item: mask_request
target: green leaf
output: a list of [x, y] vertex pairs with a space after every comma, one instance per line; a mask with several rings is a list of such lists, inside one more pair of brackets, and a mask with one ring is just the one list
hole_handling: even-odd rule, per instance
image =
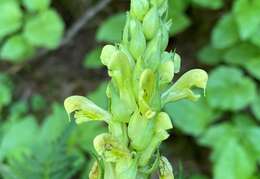
[[0, 73], [0, 112], [2, 108], [3, 107], [7, 105], [11, 102], [12, 96], [12, 85], [13, 87], [11, 80], [7, 75], [3, 74]]
[[29, 58], [34, 55], [35, 50], [33, 46], [29, 43], [28, 43], [24, 37], [20, 35], [16, 35], [11, 37], [4, 43], [2, 48], [1, 49], [0, 54], [1, 58], [14, 63], [18, 63], [23, 61], [28, 58]]
[[226, 146], [222, 149], [220, 157], [215, 161], [214, 170], [214, 178], [217, 179], [224, 179], [222, 178], [229, 179], [239, 179], [237, 178], [243, 179], [247, 179], [253, 176], [256, 167], [255, 162], [250, 156], [245, 148], [235, 139], [230, 139], [225, 145]]
[[32, 12], [46, 10], [49, 6], [51, 1], [49, 0], [22, 0], [23, 3], [28, 10]]
[[97, 69], [102, 67], [104, 65], [101, 63], [101, 59], [100, 59], [102, 48], [97, 48], [93, 50], [87, 54], [84, 60], [84, 66], [87, 68]]
[[238, 42], [239, 38], [239, 33], [238, 35], [236, 24], [234, 19], [232, 15], [228, 14], [226, 15], [225, 15], [219, 20], [214, 28], [212, 33], [211, 40], [213, 47], [218, 48], [226, 48], [231, 46]]
[[54, 10], [50, 9], [45, 11], [44, 11], [39, 14], [28, 19], [28, 20], [25, 24], [24, 35], [27, 40], [32, 44], [36, 46], [49, 48], [52, 49], [56, 48], [59, 44], [63, 35], [64, 27], [63, 21], [62, 20], [58, 14]]
[[31, 97], [31, 102], [32, 110], [37, 111], [38, 111], [46, 107], [46, 102], [43, 96], [36, 94]]
[[169, 18], [173, 19], [172, 20], [173, 24], [171, 27], [170, 31], [170, 35], [172, 36], [179, 33], [183, 31], [191, 25], [191, 21], [187, 15], [183, 13], [179, 13], [174, 11], [169, 11]]
[[99, 106], [104, 109], [106, 109], [108, 105], [108, 99], [106, 95], [107, 83], [108, 82], [102, 82], [98, 88], [94, 91], [88, 94], [88, 98], [92, 100], [93, 102]]
[[196, 102], [192, 102], [187, 100], [182, 100], [174, 103], [170, 103], [165, 106], [165, 109], [167, 113], [171, 116], [173, 123], [173, 125], [182, 130], [183, 132], [196, 136], [200, 135], [208, 127], [211, 122], [215, 119], [216, 115], [215, 111], [212, 110], [204, 99], [200, 99], [200, 100]]
[[245, 67], [250, 74], [256, 78], [260, 80], [260, 56], [256, 58], [254, 58], [250, 60], [246, 63], [245, 62]]
[[251, 106], [251, 109], [253, 113], [256, 118], [256, 119], [260, 121], [260, 96], [258, 95], [254, 100]]
[[260, 53], [259, 48], [249, 43], [241, 43], [237, 45], [236, 45], [229, 49], [228, 49], [224, 55], [224, 60], [228, 63], [233, 64], [244, 65], [252, 59], [260, 56]]
[[215, 65], [221, 62], [223, 54], [224, 53], [223, 50], [217, 49], [211, 46], [212, 45], [208, 45], [204, 47], [198, 52], [198, 57], [200, 62], [205, 63], [203, 64]]
[[0, 24], [0, 39], [1, 39], [5, 36], [10, 34], [16, 31], [21, 27], [22, 23], [22, 12], [18, 4], [19, 3], [17, 3], [13, 1], [3, 1], [5, 2], [0, 2]]
[[251, 103], [254, 99], [256, 95], [256, 87], [253, 81], [249, 78], [243, 75], [243, 72], [237, 68], [224, 66], [220, 66], [211, 72], [210, 77], [208, 82], [207, 93], [207, 98], [209, 103], [212, 107], [224, 110], [239, 110], [245, 107]]
[[11, 156], [15, 156], [19, 157], [24, 152], [29, 152], [28, 150], [28, 146], [30, 146], [35, 142], [36, 142], [38, 134], [38, 126], [35, 120], [32, 116], [29, 116], [18, 122], [13, 124], [10, 128], [4, 135], [2, 140], [0, 144], [0, 159]]
[[112, 16], [107, 19], [100, 27], [97, 32], [96, 37], [98, 41], [101, 41], [113, 43], [119, 42], [121, 40], [124, 27], [126, 19], [126, 17], [125, 13], [119, 13], [117, 14]]
[[214, 9], [218, 9], [222, 7], [223, 7], [224, 4], [222, 0], [213, 0], [215, 1], [209, 0], [192, 0], [193, 4], [194, 2], [195, 4], [205, 8]]
[[[250, 42], [252, 42], [252, 43], [260, 48], [260, 31], [258, 30], [250, 37]], [[258, 29], [259, 29], [260, 27], [259, 25]]]
[[236, 0], [234, 6], [233, 5], [233, 10], [235, 17], [235, 19], [237, 23], [238, 24], [240, 37], [243, 39], [247, 39], [257, 31], [260, 24], [260, 5], [259, 0]]

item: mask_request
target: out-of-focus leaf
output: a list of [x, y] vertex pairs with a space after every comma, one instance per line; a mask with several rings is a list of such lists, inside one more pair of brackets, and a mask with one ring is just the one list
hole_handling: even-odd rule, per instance
[[224, 4], [222, 0], [213, 0], [215, 1], [209, 0], [193, 0], [191, 1], [197, 5], [201, 6], [202, 7], [213, 9], [218, 9], [222, 7], [223, 7]]
[[7, 105], [11, 102], [12, 94], [12, 84], [11, 80], [7, 75], [3, 74], [0, 73], [0, 112], [2, 108], [3, 107]]
[[1, 39], [5, 36], [10, 34], [16, 31], [21, 27], [22, 23], [22, 12], [19, 6], [19, 4], [14, 1], [2, 1], [4, 2], [0, 2], [0, 39]]
[[245, 63], [245, 67], [250, 74], [256, 78], [260, 80], [260, 55], [258, 58], [254, 58]]
[[31, 99], [31, 105], [33, 110], [36, 111], [43, 109], [45, 106], [46, 108], [46, 102], [43, 96], [36, 94], [37, 95], [33, 95]]
[[171, 27], [170, 31], [170, 35], [172, 36], [181, 32], [187, 28], [191, 25], [191, 21], [188, 17], [188, 16], [183, 13], [179, 13], [174, 11], [175, 10], [173, 10], [169, 12], [169, 18], [171, 18], [173, 23], [173, 25]]
[[100, 27], [97, 32], [97, 33], [96, 37], [98, 41], [101, 41], [113, 43], [118, 42], [121, 40], [124, 27], [126, 19], [126, 17], [125, 13], [119, 13], [108, 18]]
[[30, 116], [29, 116], [24, 119], [18, 122], [13, 124], [10, 128], [4, 135], [0, 145], [0, 160], [4, 158], [5, 157], [11, 156], [15, 156], [19, 157], [24, 152], [29, 152], [28, 150], [28, 146], [30, 146], [34, 143], [36, 142], [38, 134], [38, 126], [34, 118]]
[[260, 4], [259, 0], [237, 0], [234, 5], [233, 8], [235, 19], [237, 23], [238, 24], [240, 37], [243, 39], [247, 39], [248, 38], [257, 31], [259, 31], [258, 26], [259, 28], [260, 22]]
[[36, 46], [49, 48], [51, 49], [56, 48], [59, 44], [62, 37], [63, 36], [64, 26], [63, 22], [58, 14], [54, 10], [50, 9], [45, 11], [44, 11], [37, 15], [29, 18], [25, 25], [24, 35], [27, 40], [32, 44]]
[[49, 6], [50, 4], [50, 0], [22, 0], [23, 3], [28, 10], [33, 12], [38, 11], [46, 10]]
[[211, 65], [215, 65], [219, 63], [220, 61], [221, 63], [222, 58], [224, 53], [223, 50], [217, 49], [209, 45], [208, 45], [204, 47], [199, 51], [198, 56], [199, 60], [203, 63]]
[[63, 106], [54, 103], [52, 107], [52, 112], [44, 121], [44, 123], [41, 129], [40, 135], [39, 138], [41, 140], [49, 142], [55, 141], [62, 133], [65, 129], [66, 126], [68, 126], [69, 122], [67, 119], [68, 117], [66, 112]]
[[190, 101], [186, 100], [182, 100], [174, 103], [170, 103], [166, 105], [165, 109], [170, 116], [171, 116], [173, 123], [173, 125], [179, 128], [186, 133], [196, 136], [202, 133], [216, 117], [216, 113], [209, 106], [205, 100], [206, 99], [200, 99], [199, 101], [195, 102]]
[[84, 66], [87, 68], [91, 68], [96, 69], [101, 67], [104, 65], [101, 62], [100, 57], [102, 49], [101, 48], [97, 48], [93, 50], [86, 55], [84, 62]]
[[254, 173], [255, 169], [255, 162], [250, 156], [247, 150], [235, 139], [231, 139], [225, 144], [225, 148], [223, 145], [223, 149], [219, 158], [215, 161], [214, 170], [214, 178], [217, 179], [224, 179], [222, 178], [229, 179], [235, 179], [239, 178], [244, 179], [250, 178]]
[[217, 108], [224, 110], [239, 110], [245, 107], [251, 103], [254, 99], [256, 95], [256, 87], [254, 81], [244, 75], [242, 71], [237, 68], [224, 66], [220, 66], [211, 72], [208, 83], [207, 92], [207, 98], [209, 103], [212, 107]]
[[92, 100], [93, 102], [99, 106], [104, 109], [107, 109], [108, 101], [108, 99], [106, 95], [107, 82], [103, 82], [96, 90], [88, 94], [88, 98]]
[[[260, 48], [260, 30], [258, 30], [250, 37], [250, 40], [252, 43]], [[260, 24], [258, 28], [259, 29], [260, 28]]]
[[1, 58], [12, 62], [14, 63], [18, 63], [30, 57], [34, 54], [34, 50], [33, 46], [29, 43], [28, 43], [24, 37], [20, 35], [15, 35], [17, 36], [13, 36], [4, 43], [0, 53]]
[[244, 65], [249, 61], [252, 59], [260, 56], [260, 53], [259, 48], [249, 43], [241, 43], [237, 45], [236, 45], [229, 49], [228, 49], [224, 55], [224, 60], [228, 63], [233, 64]]
[[231, 46], [235, 44], [239, 39], [239, 35], [237, 31], [237, 27], [234, 19], [232, 15], [231, 14], [227, 14], [220, 19], [214, 28], [212, 33], [211, 40], [214, 48], [226, 48]]
[[258, 95], [254, 100], [251, 106], [251, 109], [256, 118], [260, 121], [260, 96]]

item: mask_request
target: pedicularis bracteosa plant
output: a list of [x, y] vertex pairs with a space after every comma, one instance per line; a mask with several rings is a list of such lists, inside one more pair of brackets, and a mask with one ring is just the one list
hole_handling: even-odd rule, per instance
[[74, 96], [70, 97], [65, 100], [65, 107], [70, 117], [78, 123], [99, 120], [106, 122], [108, 125], [108, 132], [97, 136], [94, 140], [94, 146], [98, 155], [96, 163], [94, 164], [90, 173], [90, 179], [149, 179], [154, 171], [158, 171], [160, 179], [173, 179], [174, 177], [170, 163], [166, 158], [160, 155], [159, 149], [160, 143], [169, 137], [167, 130], [172, 128], [171, 120], [167, 113], [162, 112], [164, 105], [184, 98], [192, 100], [198, 99], [200, 95], [196, 94], [192, 91], [193, 87], [205, 89], [208, 77], [207, 73], [197, 68], [186, 73], [173, 85], [170, 84], [173, 78], [175, 73], [179, 72], [180, 62], [180, 57], [177, 53], [164, 51], [168, 44], [168, 34], [171, 23], [167, 20], [168, 4], [168, 0], [131, 0], [131, 8], [129, 13], [127, 13], [127, 20], [123, 34], [123, 38], [121, 43], [113, 45], [107, 45], [103, 48], [101, 56], [101, 61], [108, 69], [108, 73], [111, 79], [106, 92], [109, 102], [108, 111], [102, 109], [86, 98], [81, 96]]

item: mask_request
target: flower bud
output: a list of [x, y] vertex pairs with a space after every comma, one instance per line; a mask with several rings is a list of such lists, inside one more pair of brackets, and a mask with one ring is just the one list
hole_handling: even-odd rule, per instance
[[101, 56], [101, 61], [104, 65], [108, 66], [109, 62], [110, 62], [111, 58], [115, 51], [116, 53], [117, 49], [115, 46], [111, 45], [107, 45], [102, 49]]
[[175, 73], [179, 73], [181, 65], [181, 58], [179, 54], [175, 53], [174, 54], [174, 71]]
[[161, 33], [158, 33], [156, 37], [152, 40], [149, 43], [145, 52], [144, 59], [146, 68], [151, 68], [154, 72], [157, 69], [160, 63], [161, 55]]
[[95, 137], [94, 142], [93, 141], [95, 149], [100, 156], [107, 162], [115, 162], [122, 159], [130, 157], [130, 154], [127, 148], [123, 145], [114, 137], [110, 134], [106, 133], [104, 133]]
[[145, 15], [149, 9], [149, 4], [148, 0], [131, 0], [131, 12], [130, 12], [132, 16], [133, 16], [139, 20], [142, 21]]
[[130, 36], [129, 49], [132, 55], [135, 59], [137, 59], [141, 56], [142, 56], [146, 48], [146, 41], [145, 37], [143, 33], [142, 26], [140, 22], [136, 20], [132, 19], [130, 22]]
[[160, 81], [159, 80], [160, 86], [165, 85], [166, 85], [171, 82], [174, 76], [174, 62], [171, 60], [165, 60], [167, 61], [162, 61], [162, 62], [159, 67], [159, 71]]
[[162, 95], [162, 101], [163, 105], [169, 102], [173, 102], [178, 100], [186, 98], [192, 100], [192, 101], [196, 101], [200, 96], [201, 95], [193, 94], [195, 93], [191, 90], [193, 86], [194, 87], [200, 88], [204, 90], [204, 94], [205, 92], [206, 85], [207, 83], [208, 77], [207, 73], [203, 70], [198, 69], [194, 69], [187, 72], [171, 87], [165, 92]]
[[160, 179], [174, 179], [173, 171], [170, 163], [166, 157], [162, 156], [159, 163], [159, 167]]
[[142, 116], [141, 116], [139, 111], [136, 111], [132, 116], [129, 122], [128, 129], [128, 135], [131, 141], [131, 146], [136, 150], [140, 151], [145, 149], [149, 144], [153, 135], [154, 131], [154, 120], [152, 119], [148, 119]]
[[71, 113], [72, 114], [76, 121], [76, 123], [80, 123], [85, 122], [96, 120], [102, 120], [108, 122], [111, 118], [111, 114], [99, 107], [94, 103], [86, 98], [81, 96], [70, 96], [72, 97], [68, 97], [64, 102], [64, 105], [66, 110], [70, 117]]
[[126, 146], [127, 146], [129, 141], [128, 142], [128, 138], [126, 130], [126, 124], [113, 120], [110, 120], [108, 125], [109, 129], [109, 130], [111, 133], [113, 137], [117, 138], [120, 143]]
[[173, 125], [172, 127], [172, 123], [171, 120], [168, 114], [164, 112], [160, 112], [156, 117], [156, 122], [155, 129], [156, 131], [165, 130], [172, 129]]
[[171, 25], [171, 21], [167, 22], [169, 23], [163, 22], [161, 22], [161, 31], [162, 35], [161, 40], [161, 50], [163, 51], [167, 48], [169, 40], [169, 32]]
[[143, 26], [144, 36], [145, 34], [146, 39], [151, 40], [156, 34], [160, 26], [160, 20], [158, 12], [156, 7], [152, 7], [154, 8], [151, 8], [145, 16], [143, 22]]

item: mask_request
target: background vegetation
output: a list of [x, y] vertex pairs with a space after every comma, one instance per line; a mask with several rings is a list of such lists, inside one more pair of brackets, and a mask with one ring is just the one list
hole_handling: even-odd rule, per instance
[[[115, 43], [119, 41], [125, 20], [124, 12], [128, 9], [129, 1], [123, 0], [98, 0], [94, 1], [80, 0], [71, 1], [65, 0], [0, 0], [0, 7], [0, 174], [2, 179], [46, 179], [87, 178], [89, 164], [93, 161], [94, 151], [92, 145], [92, 138], [105, 130], [103, 124], [97, 123], [90, 123], [77, 126], [69, 122], [62, 103], [65, 98], [73, 94], [86, 95], [104, 108], [107, 104], [105, 96], [106, 71], [99, 61], [100, 48], [107, 43]], [[210, 73], [206, 97], [194, 103], [185, 100], [169, 105], [165, 108], [171, 115], [174, 126], [171, 136], [162, 147], [163, 152], [171, 159], [177, 179], [260, 179], [260, 92], [259, 88], [260, 68], [260, 0], [169, 0], [170, 7], [169, 16], [172, 20], [171, 39], [169, 46], [169, 50], [173, 48], [182, 56], [182, 73], [192, 68], [201, 68], [206, 70]]]

